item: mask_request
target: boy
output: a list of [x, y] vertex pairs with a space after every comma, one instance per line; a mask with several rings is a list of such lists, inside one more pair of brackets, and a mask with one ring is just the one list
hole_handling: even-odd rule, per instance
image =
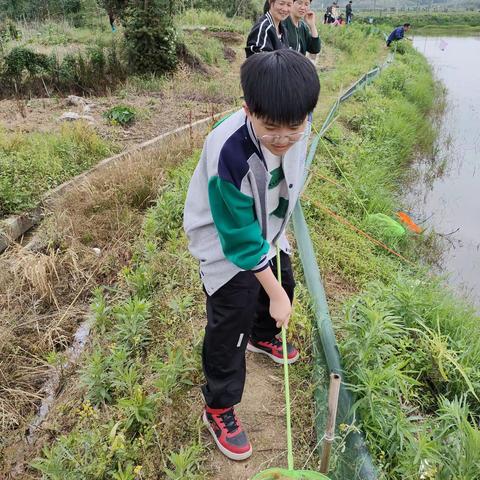
[[320, 40], [316, 26], [316, 19], [315, 12], [310, 10], [310, 0], [295, 0], [290, 15], [283, 23], [288, 35], [289, 47], [305, 55], [306, 53], [319, 54], [321, 46]]
[[[207, 323], [202, 355], [203, 368], [206, 380], [202, 390], [206, 402], [203, 419], [221, 452], [233, 460], [244, 460], [252, 454], [252, 448], [244, 430], [234, 411], [234, 406], [241, 401], [245, 379], [245, 350], [261, 353], [278, 363], [283, 363], [281, 342], [277, 337], [283, 324], [287, 328], [293, 297], [294, 281], [289, 258], [290, 248], [285, 235], [285, 228], [301, 191], [309, 130], [307, 116], [317, 104], [320, 87], [316, 70], [309, 60], [293, 50], [282, 49], [250, 56], [241, 67], [241, 82], [245, 102], [243, 108], [223, 121], [207, 137], [199, 162], [190, 182], [184, 213], [184, 227], [188, 237], [190, 252], [200, 261], [200, 274], [206, 295]], [[281, 249], [282, 285], [276, 279], [276, 243]], [[298, 351], [288, 344], [288, 360], [290, 364], [298, 358]]]
[[410, 27], [410, 23], [406, 23], [402, 26], [400, 26], [394, 29], [391, 33], [387, 39], [386, 44], [388, 48], [392, 42], [400, 40], [404, 38], [404, 33], [408, 31]]

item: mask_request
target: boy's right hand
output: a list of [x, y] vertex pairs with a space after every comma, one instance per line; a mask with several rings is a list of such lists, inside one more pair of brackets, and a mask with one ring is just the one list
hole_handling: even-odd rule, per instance
[[289, 298], [287, 294], [283, 288], [280, 288], [278, 293], [274, 296], [270, 297], [270, 307], [269, 312], [271, 316], [276, 322], [277, 329], [283, 326], [287, 329], [292, 310], [292, 306]]
[[278, 329], [284, 326], [288, 329], [288, 322], [291, 314], [292, 308], [289, 297], [283, 287], [278, 281], [270, 267], [254, 274], [266, 292], [270, 300], [270, 306], [269, 311], [270, 315], [275, 321]]

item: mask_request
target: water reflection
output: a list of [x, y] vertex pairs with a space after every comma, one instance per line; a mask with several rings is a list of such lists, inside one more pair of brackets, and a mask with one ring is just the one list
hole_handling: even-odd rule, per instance
[[442, 260], [442, 265], [446, 272], [451, 272], [449, 281], [480, 306], [480, 124], [480, 37], [415, 37], [414, 46], [425, 55], [432, 66], [437, 79], [441, 80], [447, 90], [447, 107], [440, 125], [439, 137], [436, 147], [434, 159], [425, 159], [418, 165], [416, 179], [407, 198], [417, 218], [428, 218], [427, 225], [444, 234], [448, 247]]

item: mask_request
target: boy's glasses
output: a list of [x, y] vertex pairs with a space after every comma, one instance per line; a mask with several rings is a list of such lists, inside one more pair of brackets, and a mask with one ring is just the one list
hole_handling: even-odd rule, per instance
[[303, 131], [285, 135], [264, 135], [259, 138], [263, 144], [283, 144], [282, 139], [286, 138], [289, 144], [295, 143], [301, 139], [305, 136], [305, 131]]

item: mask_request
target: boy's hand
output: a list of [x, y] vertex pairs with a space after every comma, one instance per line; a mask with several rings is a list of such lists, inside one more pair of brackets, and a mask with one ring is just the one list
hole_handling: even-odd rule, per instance
[[277, 329], [283, 326], [287, 329], [292, 310], [292, 308], [289, 297], [282, 287], [279, 294], [270, 298], [270, 307], [269, 312], [271, 316], [276, 322]]
[[309, 11], [305, 14], [304, 19], [305, 21], [310, 28], [310, 30], [316, 26], [316, 19], [315, 12], [313, 11]]
[[313, 38], [317, 38], [318, 36], [318, 32], [316, 26], [316, 19], [315, 12], [311, 11], [309, 11], [304, 15], [304, 20], [308, 26], [310, 30], [310, 32]]
[[270, 300], [270, 305], [269, 312], [271, 316], [276, 322], [277, 328], [284, 326], [288, 329], [288, 322], [291, 314], [292, 308], [288, 295], [273, 273], [270, 267], [254, 274], [266, 292]]

